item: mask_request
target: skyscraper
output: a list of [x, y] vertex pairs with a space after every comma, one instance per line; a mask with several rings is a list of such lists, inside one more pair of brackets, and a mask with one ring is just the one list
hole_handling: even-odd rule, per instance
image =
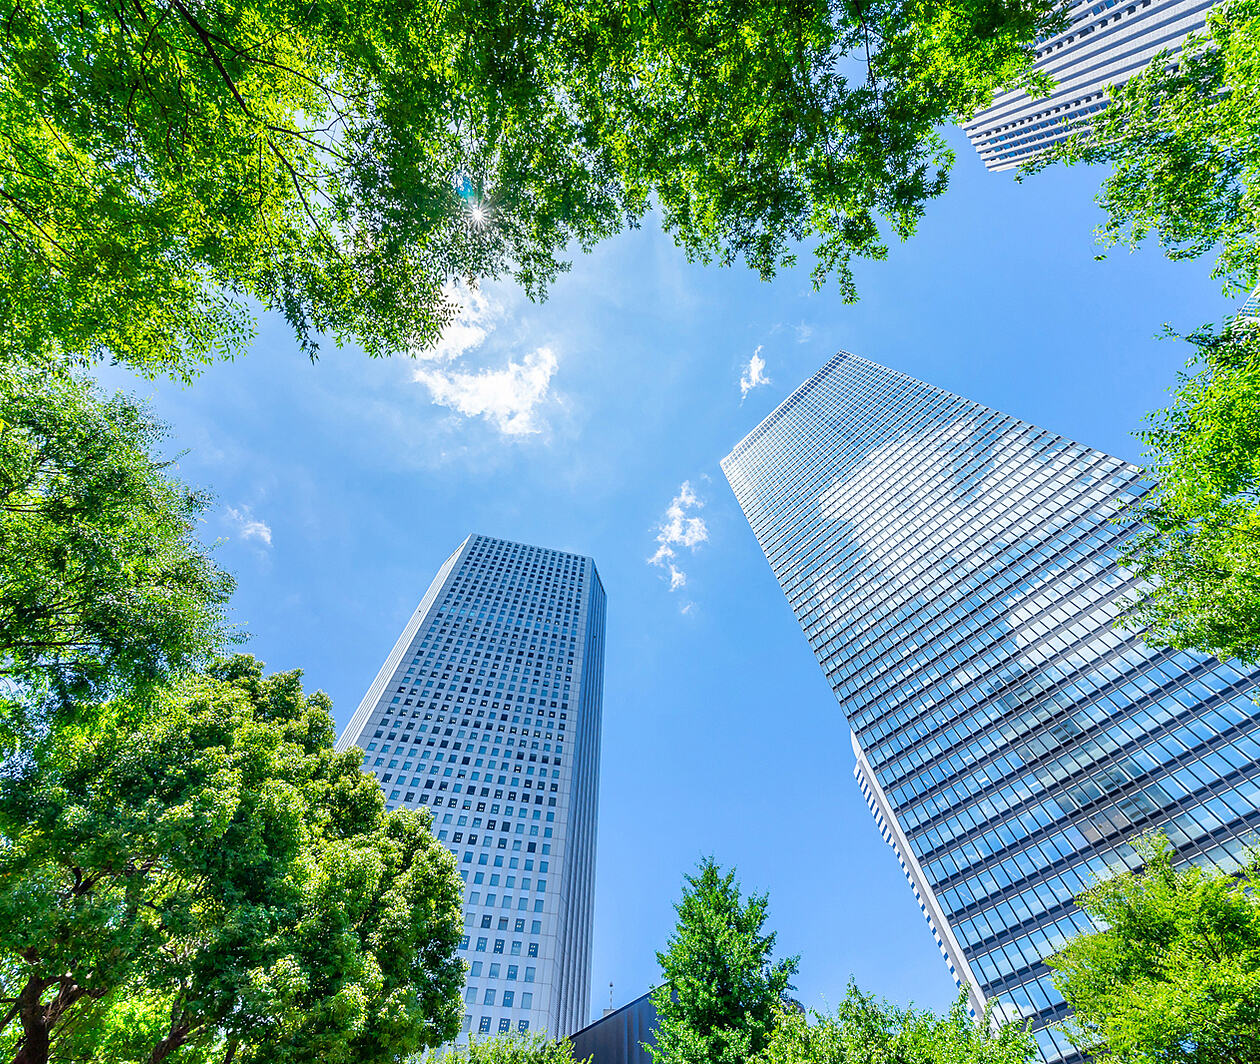
[[482, 1035], [531, 1030], [563, 1038], [589, 1019], [589, 987], [604, 649], [605, 593], [592, 558], [475, 535], [466, 539], [441, 567], [338, 742], [339, 751], [356, 745], [365, 751], [365, 769], [377, 775], [390, 807], [431, 807], [437, 837], [453, 850], [465, 885], [463, 953], [469, 963], [464, 1028]]
[[1099, 874], [1138, 863], [1125, 839], [1155, 827], [1167, 833], [1183, 858], [1232, 870], [1260, 819], [1260, 710], [1253, 701], [1260, 672], [1202, 655], [1151, 647], [1112, 626], [1135, 582], [1117, 563], [1132, 530], [1110, 520], [1145, 490], [1138, 469], [1117, 459], [850, 354], [840, 353], [783, 402], [722, 461], [727, 478], [851, 725], [859, 784], [885, 838], [893, 846], [952, 971], [977, 1011], [992, 1000], [1001, 1016], [1032, 1018], [1043, 1060], [1077, 1060], [1069, 1044], [1045, 1025], [1066, 1013], [1042, 960], [1089, 923], [1071, 900]]
[[1080, 0], [1069, 5], [1069, 24], [1064, 31], [1038, 42], [1036, 69], [1050, 75], [1057, 82], [1049, 97], [1038, 98], [1021, 91], [998, 93], [991, 106], [962, 126], [988, 169], [997, 171], [1014, 168], [1085, 123], [1106, 104], [1106, 86], [1121, 85], [1142, 70], [1159, 51], [1167, 49], [1174, 55], [1188, 34], [1204, 29], [1206, 12], [1216, 0]]

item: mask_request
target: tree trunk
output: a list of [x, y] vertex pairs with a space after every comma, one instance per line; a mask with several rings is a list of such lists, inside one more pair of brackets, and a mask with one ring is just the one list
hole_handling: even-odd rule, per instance
[[38, 979], [32, 975], [18, 996], [17, 1007], [23, 1033], [17, 1044], [13, 1064], [47, 1064], [50, 1044], [50, 1022], [48, 1012], [41, 1000], [45, 991], [52, 985], [52, 981]]
[[166, 1037], [161, 1040], [154, 1048], [148, 1060], [148, 1064], [158, 1064], [182, 1045], [188, 1036], [190, 1029], [187, 1022], [180, 1022], [172, 1025]]

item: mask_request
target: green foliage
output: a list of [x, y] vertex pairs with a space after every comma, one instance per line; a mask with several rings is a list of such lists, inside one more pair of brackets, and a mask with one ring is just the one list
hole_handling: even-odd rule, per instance
[[[163, 1040], [169, 1024], [170, 999], [148, 994], [133, 996], [114, 992], [98, 1000], [84, 999], [76, 1008], [76, 1015], [61, 1030], [53, 1046], [51, 1059], [60, 1062], [147, 1062], [153, 1048]], [[167, 1064], [222, 1064], [224, 1056], [223, 1046], [186, 1045], [166, 1056]], [[14, 1023], [4, 1037], [0, 1037], [0, 1051], [11, 1060], [22, 1031]]]
[[1260, 902], [1255, 893], [1260, 862], [1254, 861], [1236, 877], [1209, 873], [1194, 866], [1174, 868], [1171, 845], [1162, 837], [1147, 837], [1134, 844], [1147, 863], [1142, 871], [1121, 873], [1089, 890], [1078, 902], [1105, 930], [1080, 936], [1046, 963], [1056, 971], [1055, 981], [1076, 1014], [1068, 1027], [1075, 1044], [1093, 1054], [1100, 1064], [1253, 1064], [1260, 1059]]
[[6, 999], [1, 1036], [20, 1026], [17, 1060], [27, 1064], [105, 1055], [116, 1061], [199, 1060], [211, 1047], [221, 1047], [239, 1064], [385, 1064], [441, 1043], [457, 1033], [464, 969], [455, 952], [462, 929], [462, 888], [452, 855], [430, 835], [428, 814], [386, 813], [378, 783], [361, 771], [361, 752], [333, 753], [334, 731], [326, 695], [304, 695], [298, 672], [263, 676], [259, 662], [240, 656], [157, 694], [155, 704], [119, 698], [90, 713], [57, 716], [22, 768], [0, 785], [0, 996]]
[[[1104, 243], [1136, 247], [1154, 233], [1170, 258], [1187, 260], [1218, 250], [1212, 276], [1223, 280], [1226, 292], [1253, 288], [1260, 274], [1260, 0], [1224, 0], [1208, 11], [1206, 32], [1190, 38], [1174, 62], [1163, 52], [1124, 86], [1110, 90], [1107, 109], [1092, 117], [1091, 125], [1039, 156], [1027, 169], [1036, 170], [1056, 161], [1112, 165], [1098, 200], [1108, 216], [1099, 234]], [[1173, 405], [1152, 415], [1142, 435], [1156, 488], [1130, 513], [1148, 524], [1132, 543], [1126, 561], [1150, 584], [1126, 613], [1125, 621], [1148, 629], [1147, 640], [1255, 663], [1260, 660], [1260, 339], [1255, 321], [1238, 319], [1218, 332], [1206, 327], [1186, 337], [1197, 349], [1175, 392]]]
[[942, 192], [952, 157], [936, 129], [985, 105], [999, 86], [1046, 86], [1031, 70], [1035, 37], [1062, 20], [1050, 0], [524, 0], [511, 4], [478, 0], [209, 0], [0, 0], [0, 345], [86, 357], [112, 356], [146, 373], [188, 377], [203, 362], [244, 349], [255, 303], [282, 313], [312, 355], [320, 333], [357, 342], [374, 356], [432, 345], [451, 314], [451, 282], [509, 275], [541, 297], [573, 244], [584, 248], [641, 218], [654, 197], [666, 227], [693, 257], [745, 260], [766, 277], [791, 259], [795, 241], [815, 241], [817, 284], [834, 273], [846, 298], [855, 297], [849, 258], [884, 256], [880, 219], [900, 238], [913, 232], [926, 200]]
[[1099, 200], [1108, 217], [1099, 234], [1105, 243], [1135, 247], [1153, 233], [1171, 259], [1193, 258], [1220, 249], [1212, 276], [1224, 280], [1226, 291], [1252, 288], [1260, 278], [1260, 62], [1260, 0], [1226, 0], [1207, 11], [1207, 32], [1192, 37], [1172, 65], [1166, 52], [1155, 57], [1144, 72], [1110, 93], [1107, 109], [1093, 117], [1091, 128], [1062, 142], [1031, 164], [1033, 171], [1055, 161], [1113, 165], [1113, 173], [1105, 180]]
[[[880, 220], [901, 240], [913, 233], [926, 201], [944, 191], [952, 156], [935, 130], [943, 122], [987, 106], [998, 85], [1043, 85], [1030, 71], [1032, 41], [1057, 19], [1050, 4], [1022, 2], [971, 3], [742, 0], [714, 3], [654, 3], [601, 5], [599, 15], [586, 14], [590, 42], [580, 99], [591, 108], [635, 199], [655, 195], [666, 228], [691, 257], [731, 264], [741, 257], [765, 279], [795, 260], [794, 242], [814, 241], [816, 286], [834, 275], [846, 300], [857, 298], [849, 260], [854, 256], [878, 259], [887, 255]], [[847, 67], [858, 75], [851, 80], [839, 72]]]
[[903, 1008], [861, 993], [851, 982], [847, 994], [834, 1016], [795, 1010], [782, 1010], [763, 1058], [764, 1064], [870, 1064], [875, 1061], [896, 1064], [1029, 1064], [1036, 1048], [1031, 1036], [1017, 1024], [1007, 1024], [995, 1031], [989, 1017], [977, 1024], [968, 1015], [965, 995], [960, 996], [946, 1016], [912, 1008]]
[[200, 663], [229, 640], [224, 609], [233, 583], [206, 555], [193, 530], [209, 500], [175, 480], [154, 452], [167, 433], [140, 404], [123, 395], [102, 396], [92, 384], [51, 359], [0, 360], [0, 683], [8, 681], [6, 700], [0, 688], [0, 753], [11, 753], [20, 740], [20, 713], [48, 694], [56, 700], [99, 699], [117, 691], [150, 684]]
[[1240, 317], [1219, 333], [1207, 327], [1185, 338], [1197, 349], [1188, 371], [1180, 375], [1172, 406], [1150, 415], [1142, 437], [1155, 488], [1129, 513], [1147, 525], [1131, 542], [1125, 560], [1150, 585], [1126, 611], [1126, 622], [1149, 628], [1147, 640], [1250, 662], [1260, 661], [1260, 323]]
[[566, 1040], [555, 1042], [540, 1034], [531, 1032], [517, 1033], [484, 1039], [471, 1035], [467, 1044], [447, 1048], [431, 1054], [426, 1059], [426, 1064], [588, 1064], [590, 1058], [576, 1063], [571, 1044]]
[[695, 875], [687, 875], [681, 901], [675, 906], [680, 918], [664, 952], [657, 954], [664, 982], [651, 996], [658, 1016], [655, 1045], [649, 1048], [655, 1064], [742, 1064], [763, 1051], [769, 1041], [775, 1017], [797, 966], [797, 957], [772, 961], [775, 933], [762, 933], [768, 913], [767, 895], [751, 895], [745, 902], [732, 872], [723, 874], [711, 858], [705, 858]]

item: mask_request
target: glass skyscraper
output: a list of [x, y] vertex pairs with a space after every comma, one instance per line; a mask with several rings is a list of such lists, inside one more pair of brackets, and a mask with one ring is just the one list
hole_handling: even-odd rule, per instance
[[1013, 169], [1074, 132], [1088, 127], [1096, 113], [1107, 105], [1107, 86], [1120, 86], [1145, 69], [1157, 53], [1166, 49], [1174, 58], [1189, 34], [1204, 31], [1206, 13], [1216, 0], [1076, 0], [1065, 5], [1069, 24], [1060, 32], [1035, 42], [1035, 69], [1050, 75], [1055, 84], [1048, 97], [1033, 97], [1021, 89], [997, 93], [990, 106], [962, 125], [987, 168], [996, 171]]
[[484, 1035], [531, 1030], [562, 1038], [585, 1025], [588, 1018], [606, 596], [592, 558], [475, 535], [467, 538], [442, 566], [338, 742], [339, 751], [356, 745], [365, 752], [365, 768], [378, 778], [390, 807], [430, 807], [437, 837], [455, 853], [465, 888], [463, 955], [469, 963], [464, 1030]]
[[885, 838], [893, 847], [954, 975], [977, 1011], [992, 1000], [1001, 1017], [1031, 1017], [1041, 1056], [1048, 1061], [1077, 1059], [1074, 1049], [1047, 1025], [1066, 1013], [1042, 960], [1089, 923], [1071, 899], [1098, 876], [1138, 862], [1125, 840], [1151, 828], [1167, 832], [1183, 859], [1233, 870], [1260, 819], [1260, 709], [1254, 703], [1258, 670], [1192, 653], [1150, 647], [1113, 624], [1135, 583], [1116, 561], [1134, 530], [1110, 521], [1145, 488], [1134, 466], [850, 354], [840, 353], [782, 403], [722, 461], [725, 474], [850, 723], [860, 786]]

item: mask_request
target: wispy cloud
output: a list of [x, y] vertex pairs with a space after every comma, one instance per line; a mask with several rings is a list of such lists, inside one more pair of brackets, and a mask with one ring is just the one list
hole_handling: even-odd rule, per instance
[[764, 374], [766, 363], [760, 354], [764, 346], [759, 345], [753, 353], [741, 376], [739, 383], [741, 392], [741, 404], [750, 391], [760, 386], [772, 383], [769, 377]]
[[239, 508], [229, 506], [226, 511], [226, 516], [237, 528], [238, 533], [241, 538], [246, 540], [253, 539], [257, 540], [267, 547], [272, 546], [272, 530], [266, 523], [252, 514], [250, 507], [244, 505]]
[[[688, 480], [681, 484], [678, 494], [673, 498], [657, 528], [657, 550], [648, 560], [649, 564], [665, 569], [669, 579], [669, 590], [673, 592], [685, 586], [688, 577], [677, 565], [680, 550], [685, 549], [693, 552], [708, 539], [708, 530], [704, 519], [695, 512], [704, 506], [693, 490]], [[684, 611], [692, 607], [688, 604]]]
[[814, 327], [801, 320], [794, 328], [796, 335], [797, 342], [801, 344], [807, 343], [812, 337], [814, 333]]
[[465, 417], [482, 417], [507, 436], [522, 437], [540, 433], [548, 427], [540, 409], [552, 398], [551, 383], [560, 362], [552, 347], [539, 346], [519, 358], [509, 356], [506, 364], [473, 364], [473, 356], [487, 346], [502, 349], [506, 344], [491, 342], [497, 331], [514, 316], [510, 302], [478, 289], [454, 285], [445, 293], [459, 308], [435, 347], [415, 352], [420, 365], [412, 372], [412, 379], [426, 388], [433, 402]]
[[558, 367], [557, 357], [550, 348], [542, 347], [528, 354], [520, 361], [510, 361], [505, 368], [468, 372], [440, 369], [418, 368], [412, 378], [427, 387], [434, 402], [467, 417], [481, 416], [490, 421], [505, 435], [522, 436], [538, 433], [545, 427], [537, 409], [548, 399], [552, 379]]
[[415, 352], [417, 358], [426, 361], [453, 362], [481, 345], [505, 315], [505, 305], [481, 289], [474, 289], [464, 285], [452, 285], [445, 292], [446, 297], [458, 307], [455, 317], [447, 324], [436, 346]]

